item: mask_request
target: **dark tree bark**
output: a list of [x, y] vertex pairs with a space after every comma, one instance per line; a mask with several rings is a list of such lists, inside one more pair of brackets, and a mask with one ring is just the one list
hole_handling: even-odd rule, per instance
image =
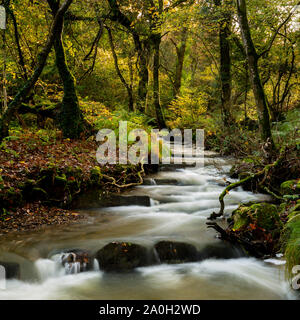
[[4, 6], [8, 14], [11, 18], [13, 23], [14, 29], [14, 35], [17, 47], [18, 54], [19, 60], [19, 64], [21, 67], [23, 73], [23, 77], [26, 81], [28, 78], [27, 74], [27, 70], [26, 68], [23, 54], [20, 43], [20, 38], [18, 29], [18, 25], [13, 9], [11, 9], [10, 4], [10, 0], [6, 0], [5, 2], [4, 0]]
[[243, 43], [249, 67], [251, 81], [256, 103], [259, 120], [260, 128], [263, 141], [269, 141], [273, 148], [274, 144], [271, 129], [269, 108], [267, 102], [265, 93], [260, 76], [258, 66], [259, 55], [258, 55], [252, 39], [251, 33], [248, 20], [247, 13], [246, 0], [237, 0], [237, 8], [239, 23], [242, 35]]
[[[152, 18], [151, 27], [151, 32], [150, 39], [152, 47], [154, 52], [153, 69], [153, 92], [154, 106], [157, 120], [158, 124], [161, 129], [165, 127], [165, 121], [163, 112], [160, 101], [160, 80], [159, 76], [160, 64], [160, 50], [161, 40], [162, 36], [159, 30], [161, 22], [159, 17], [163, 14], [164, 8], [163, 0], [159, 0], [158, 3], [159, 7], [158, 8], [158, 14]], [[150, 2], [152, 7], [156, 7], [152, 0]]]
[[18, 109], [20, 105], [30, 92], [36, 83], [40, 76], [43, 70], [50, 52], [54, 43], [56, 36], [59, 31], [60, 22], [66, 12], [71, 4], [73, 0], [66, 0], [61, 6], [58, 10], [54, 18], [48, 38], [47, 42], [45, 46], [39, 55], [38, 60], [37, 66], [32, 76], [25, 84], [16, 95], [13, 101], [9, 104], [7, 109], [3, 115], [0, 121], [0, 142], [9, 134], [9, 125], [12, 118], [14, 114]]
[[185, 26], [182, 31], [180, 44], [176, 44], [173, 40], [172, 43], [174, 44], [176, 51], [177, 58], [176, 62], [175, 77], [173, 85], [174, 88], [173, 93], [174, 98], [180, 94], [182, 82], [182, 78], [184, 63], [185, 54], [186, 50], [188, 35], [188, 30]]
[[[220, 72], [221, 88], [222, 92], [221, 97], [222, 111], [224, 126], [229, 126], [233, 121], [231, 113], [232, 99], [232, 82], [231, 65], [232, 67], [231, 58], [231, 47], [229, 39], [231, 32], [230, 28], [232, 20], [230, 11], [223, 14], [223, 15], [219, 23], [220, 61]], [[215, 0], [215, 4], [217, 7], [221, 7], [223, 3], [222, 0]]]
[[[56, 36], [54, 42], [54, 46], [56, 57], [56, 65], [61, 79], [63, 83], [64, 91], [64, 95], [62, 103], [60, 112], [59, 119], [60, 126], [63, 132], [63, 137], [73, 139], [79, 138], [80, 134], [84, 131], [84, 121], [82, 113], [80, 109], [75, 84], [75, 79], [70, 70], [68, 66], [66, 61], [65, 52], [62, 40], [62, 36], [64, 23], [64, 15], [59, 20]], [[47, 0], [52, 12], [53, 16], [55, 16], [59, 9], [59, 1], [55, 0]]]
[[119, 67], [117, 53], [116, 55], [113, 39], [112, 33], [110, 28], [108, 27], [106, 27], [106, 28], [108, 32], [110, 45], [114, 60], [116, 71], [121, 81], [124, 85], [126, 89], [128, 94], [129, 104], [129, 111], [134, 111], [134, 102], [132, 86], [128, 84], [123, 76]]
[[165, 127], [165, 122], [160, 101], [160, 83], [159, 79], [160, 59], [160, 53], [161, 35], [159, 34], [153, 34], [151, 38], [152, 38], [152, 43], [154, 52], [153, 71], [153, 90], [154, 106], [156, 114], [157, 121], [159, 126], [161, 129]]
[[137, 109], [142, 112], [145, 112], [147, 102], [148, 88], [149, 78], [148, 63], [150, 52], [150, 48], [147, 41], [142, 41], [139, 35], [132, 26], [132, 21], [126, 16], [122, 13], [116, 0], [108, 0], [109, 5], [112, 12], [109, 17], [110, 20], [117, 22], [126, 28], [133, 38], [135, 47], [138, 57], [138, 71], [139, 79], [138, 90]]

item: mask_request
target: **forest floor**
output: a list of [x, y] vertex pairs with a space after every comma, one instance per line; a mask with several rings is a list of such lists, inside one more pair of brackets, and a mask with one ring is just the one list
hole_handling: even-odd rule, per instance
[[[83, 140], [71, 141], [67, 139], [42, 137], [35, 133], [28, 131], [17, 137], [11, 137], [0, 145], [0, 200], [2, 213], [0, 217], [0, 235], [10, 232], [31, 230], [46, 225], [55, 225], [75, 223], [85, 218], [71, 208], [72, 198], [92, 186], [91, 177], [97, 171], [112, 178], [120, 185], [138, 181], [138, 175], [134, 170], [129, 175], [127, 169], [117, 166], [107, 166], [99, 168], [96, 158], [97, 145], [95, 140]], [[96, 185], [106, 192], [120, 192], [119, 188], [104, 179], [99, 179]]]

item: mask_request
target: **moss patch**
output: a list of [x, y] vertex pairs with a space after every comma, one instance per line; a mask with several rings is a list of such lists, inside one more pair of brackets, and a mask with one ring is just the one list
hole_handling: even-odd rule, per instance
[[291, 181], [287, 181], [281, 184], [280, 190], [282, 195], [295, 195], [300, 194], [300, 180], [289, 180]]
[[287, 263], [286, 267], [290, 277], [292, 276], [291, 272], [293, 267], [300, 264], [300, 211], [295, 211], [289, 220], [284, 229], [281, 237], [282, 247], [285, 253], [285, 256]]
[[239, 231], [249, 226], [249, 224], [252, 224], [267, 231], [268, 232], [272, 232], [281, 228], [282, 224], [280, 220], [279, 211], [276, 206], [271, 204], [265, 203], [259, 204], [253, 204], [249, 206], [241, 205], [233, 214], [233, 219], [234, 223], [233, 230]]

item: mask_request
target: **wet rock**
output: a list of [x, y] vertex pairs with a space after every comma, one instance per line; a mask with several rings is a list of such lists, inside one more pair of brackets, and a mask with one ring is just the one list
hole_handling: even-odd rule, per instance
[[67, 249], [69, 250], [64, 250], [58, 253], [58, 252], [55, 254], [61, 254], [61, 262], [65, 269], [71, 271], [67, 273], [76, 273], [83, 272], [92, 271], [94, 266], [94, 258], [89, 251], [81, 249]]
[[97, 252], [95, 256], [98, 261], [101, 270], [108, 272], [129, 272], [136, 268], [146, 266], [150, 264], [150, 256], [146, 248], [137, 244], [130, 243], [126, 242], [112, 242]]
[[161, 241], [163, 242], [160, 242], [155, 245], [155, 249], [157, 253], [161, 263], [175, 264], [182, 263], [190, 262], [194, 262], [198, 260], [198, 254], [197, 250], [193, 245], [185, 243], [177, 242], [165, 241]]
[[174, 179], [164, 179], [158, 178], [160, 179], [145, 179], [144, 181], [144, 185], [154, 185], [154, 183], [157, 185], [176, 185], [178, 184], [178, 180]]
[[[157, 164], [145, 164], [144, 167], [145, 172], [146, 174], [150, 174], [157, 173], [159, 170], [159, 165]], [[151, 160], [149, 157], [149, 163], [151, 162]]]
[[207, 246], [199, 252], [199, 256], [200, 260], [213, 259], [234, 259], [239, 258], [245, 256], [245, 255], [244, 251], [240, 248], [232, 245], [223, 241], [219, 241], [221, 242], [215, 244], [211, 244]]
[[81, 195], [74, 200], [72, 204], [72, 208], [80, 209], [84, 209], [101, 208], [106, 207], [131, 206], [142, 206], [151, 207], [151, 201], [150, 197], [146, 196], [135, 196], [115, 195], [113, 194], [105, 195], [99, 190], [89, 190], [91, 191]]
[[0, 260], [0, 266], [4, 267], [5, 269], [5, 273], [6, 279], [20, 279], [20, 266], [18, 263], [2, 262]]
[[146, 196], [127, 196], [115, 195], [111, 195], [111, 196], [106, 199], [105, 199], [104, 203], [103, 203], [105, 207], [124, 206], [133, 205], [150, 207], [151, 205], [151, 201], [150, 197]]
[[168, 171], [175, 171], [179, 169], [191, 168], [195, 168], [196, 165], [195, 162], [194, 163], [190, 163], [174, 164], [175, 163], [161, 165], [159, 169], [159, 171], [163, 172]]

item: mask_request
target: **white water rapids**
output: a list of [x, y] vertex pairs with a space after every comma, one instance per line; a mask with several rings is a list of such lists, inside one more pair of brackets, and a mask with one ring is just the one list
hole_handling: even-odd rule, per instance
[[[6, 290], [0, 290], [0, 299], [152, 299], [294, 299], [295, 295], [285, 277], [283, 261], [276, 259], [261, 261], [253, 258], [241, 257], [225, 260], [210, 259], [194, 263], [175, 265], [159, 265], [141, 268], [130, 274], [106, 274], [101, 271], [95, 261], [94, 271], [67, 276], [58, 255], [48, 255], [54, 250], [77, 248], [95, 252], [110, 242], [119, 240], [151, 246], [162, 240], [180, 241], [194, 244], [199, 250], [221, 241], [216, 238], [215, 230], [207, 229], [206, 219], [214, 211], [220, 210], [218, 198], [224, 187], [222, 179], [227, 178], [231, 160], [219, 158], [206, 153], [205, 168], [187, 168], [161, 172], [153, 176], [149, 184], [136, 188], [128, 193], [132, 195], [147, 195], [151, 197], [152, 207], [130, 206], [88, 210], [83, 212], [89, 217], [87, 222], [69, 226], [51, 227], [41, 230], [6, 237], [0, 240], [0, 261], [18, 262], [21, 267], [21, 280], [8, 280]], [[239, 202], [260, 201], [267, 200], [268, 196], [244, 192], [241, 188], [231, 192], [226, 198], [226, 215], [230, 214], [237, 206]], [[178, 184], [155, 185], [159, 179], [168, 179], [177, 180]]]

